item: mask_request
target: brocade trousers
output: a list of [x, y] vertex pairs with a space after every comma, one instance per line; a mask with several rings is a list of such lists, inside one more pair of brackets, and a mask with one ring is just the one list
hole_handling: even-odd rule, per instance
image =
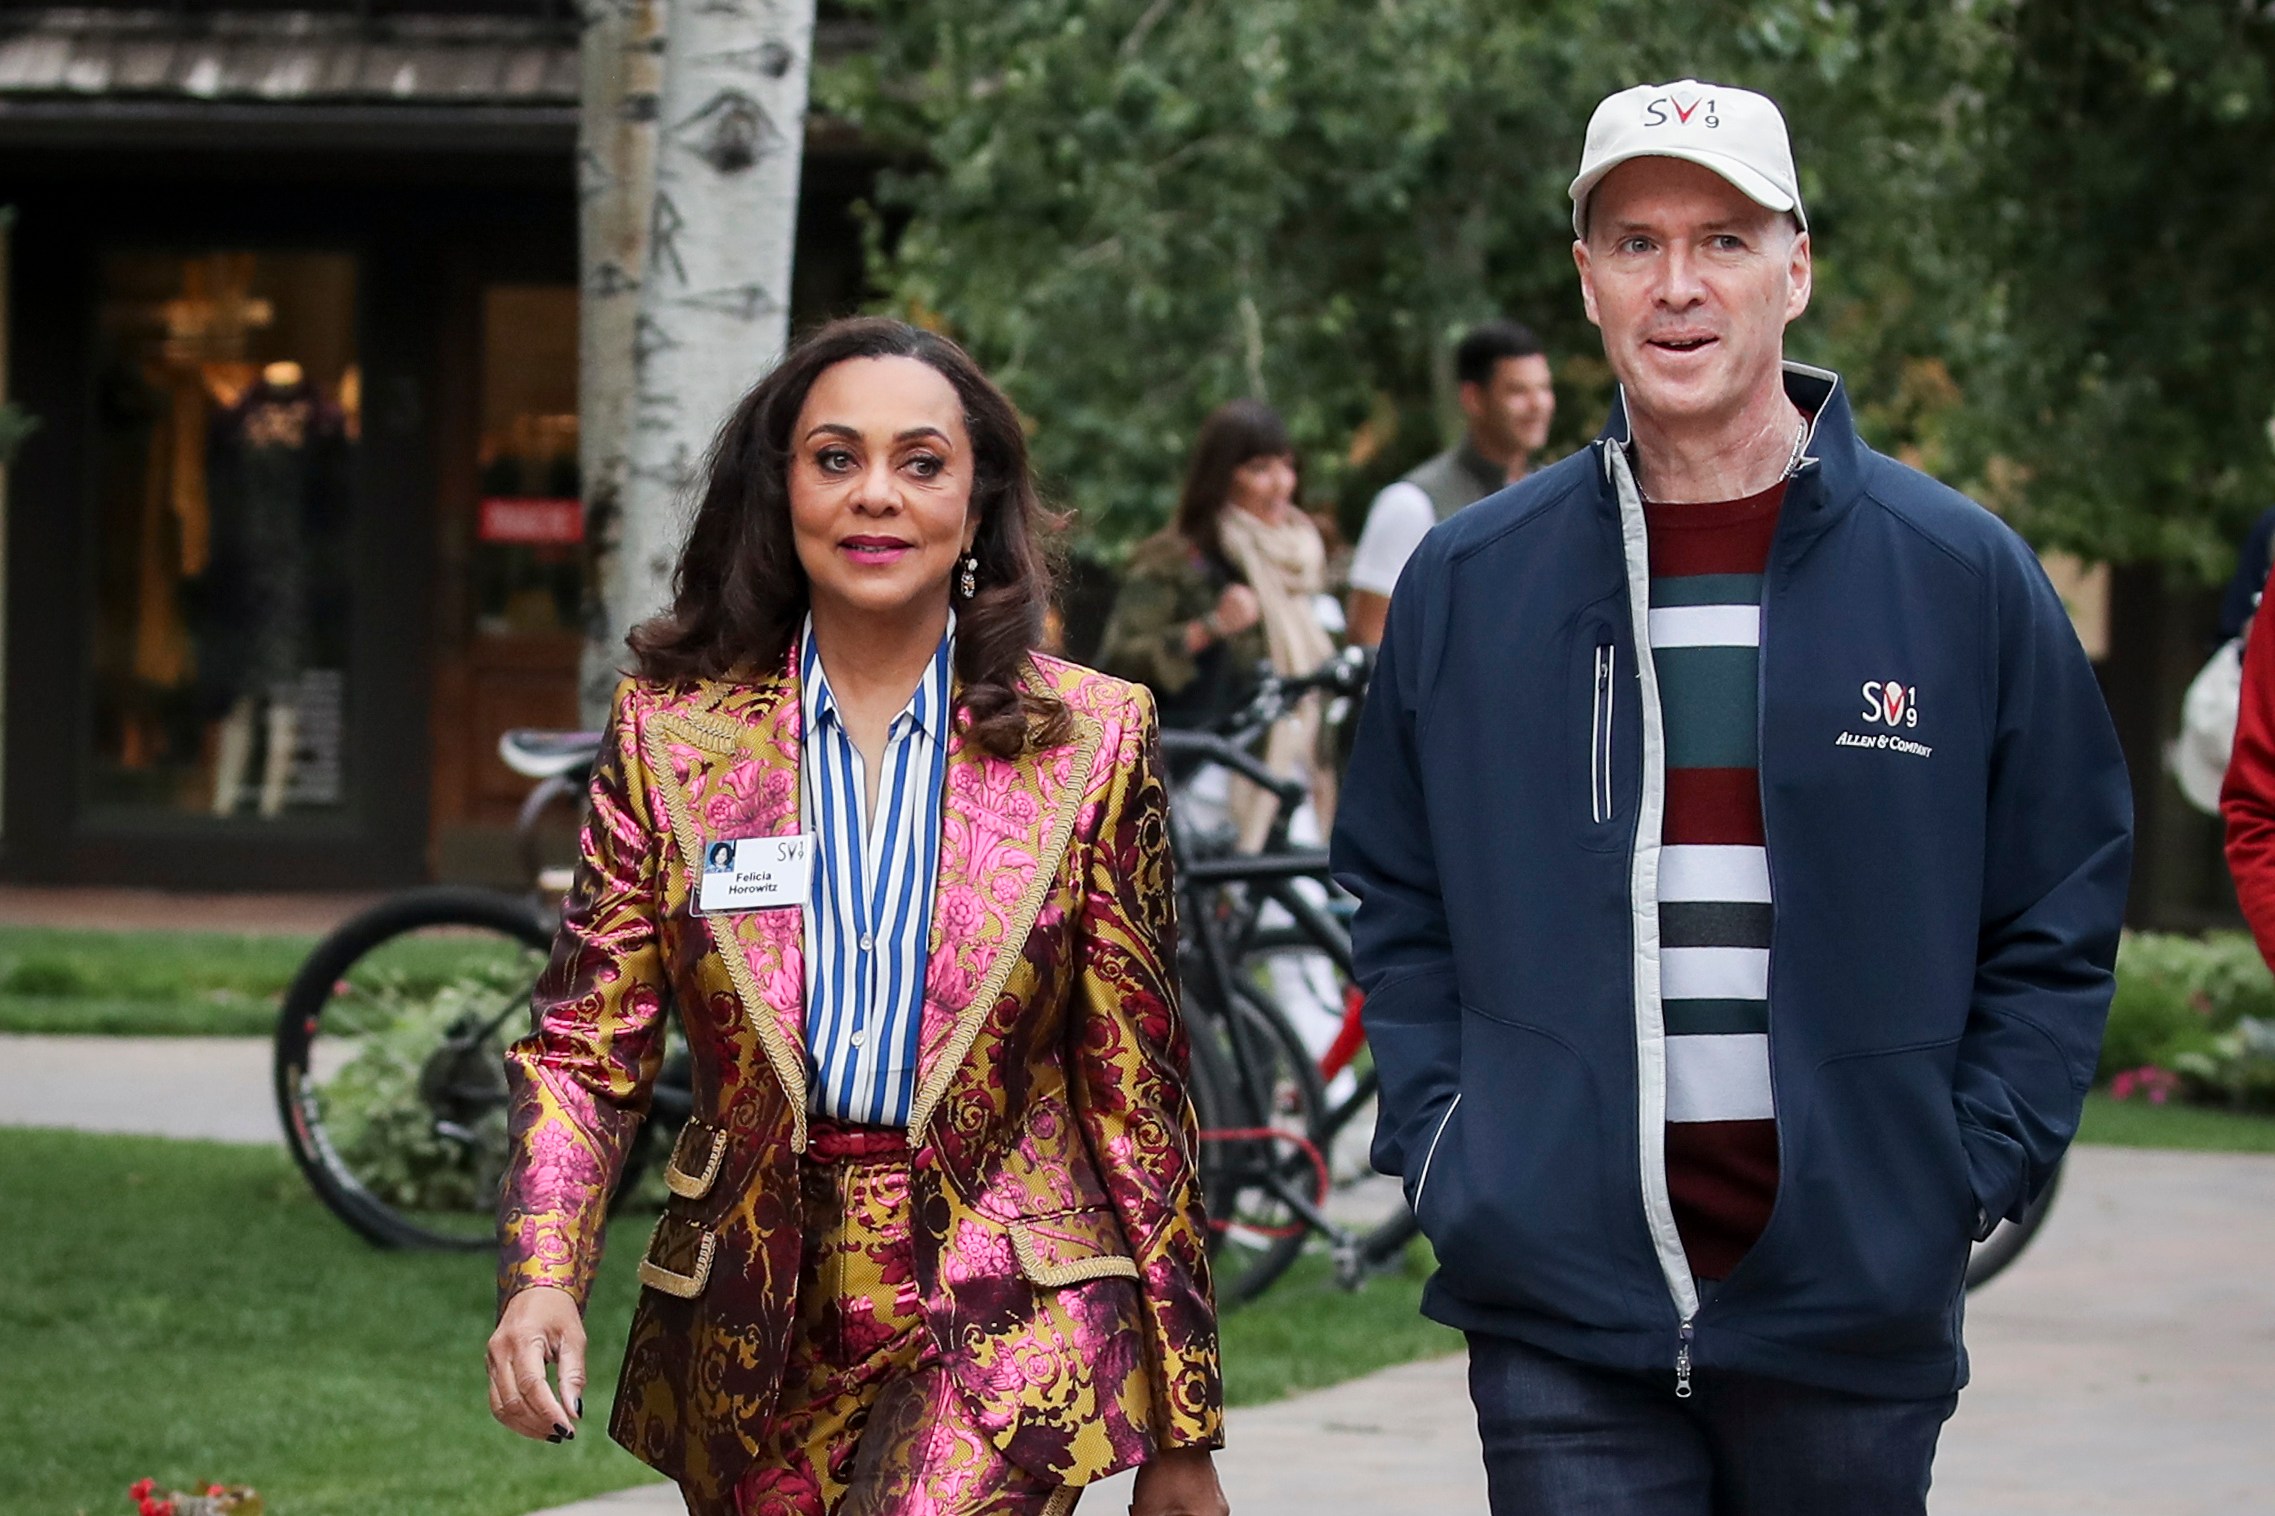
[[805, 1239], [796, 1321], [780, 1397], [757, 1462], [736, 1490], [740, 1516], [1069, 1516], [1080, 1489], [1049, 1484], [1014, 1465], [973, 1421], [938, 1357], [917, 1297], [911, 1243], [909, 1148], [898, 1131], [819, 1122], [800, 1170]]

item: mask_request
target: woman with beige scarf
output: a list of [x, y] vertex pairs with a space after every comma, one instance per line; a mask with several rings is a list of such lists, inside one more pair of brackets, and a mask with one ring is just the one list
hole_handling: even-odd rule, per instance
[[[1098, 659], [1107, 671], [1151, 685], [1161, 703], [1164, 726], [1205, 726], [1238, 706], [1249, 692], [1256, 664], [1265, 659], [1282, 675], [1306, 675], [1335, 654], [1333, 642], [1315, 612], [1314, 599], [1325, 590], [1326, 550], [1319, 528], [1297, 503], [1298, 467], [1285, 424], [1269, 404], [1237, 399], [1210, 413], [1197, 438], [1173, 525], [1133, 550]], [[1270, 731], [1263, 758], [1275, 772], [1308, 776], [1321, 836], [1333, 823], [1336, 775], [1320, 755], [1321, 705], [1314, 693]], [[1257, 847], [1269, 826], [1272, 804], [1261, 789], [1236, 780], [1231, 806], [1243, 851]]]

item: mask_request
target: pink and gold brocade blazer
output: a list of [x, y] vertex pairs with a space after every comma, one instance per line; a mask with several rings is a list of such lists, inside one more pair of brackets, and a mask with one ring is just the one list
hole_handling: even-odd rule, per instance
[[[938, 1351], [979, 1420], [1020, 1467], [1058, 1484], [1081, 1485], [1142, 1462], [1152, 1449], [1221, 1443], [1221, 1382], [1174, 969], [1174, 905], [1153, 704], [1144, 689], [1039, 655], [1030, 674], [1071, 710], [1072, 740], [1003, 761], [951, 740], [914, 1105], [910, 1120], [915, 1280]], [[798, 831], [800, 704], [794, 653], [780, 673], [751, 681], [622, 685], [595, 774], [577, 878], [534, 1002], [535, 1031], [509, 1051], [512, 1147], [502, 1206], [501, 1300], [534, 1285], [560, 1286], [584, 1303], [598, 1262], [606, 1204], [661, 1063], [667, 1010], [677, 1010], [692, 1056], [695, 1106], [665, 1169], [670, 1199], [638, 1269], [643, 1284], [609, 1430], [620, 1443], [681, 1484], [693, 1511], [726, 1513], [772, 1411], [794, 1320], [802, 1236], [797, 1165], [808, 1134], [801, 911], [797, 906], [727, 915], [691, 913], [706, 841]]]

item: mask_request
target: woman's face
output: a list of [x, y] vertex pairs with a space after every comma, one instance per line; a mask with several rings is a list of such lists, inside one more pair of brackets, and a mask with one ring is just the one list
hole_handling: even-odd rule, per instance
[[1228, 503], [1264, 518], [1275, 518], [1292, 503], [1297, 481], [1293, 459], [1285, 455], [1267, 454], [1248, 458], [1234, 470], [1228, 494]]
[[971, 504], [975, 465], [959, 398], [946, 377], [912, 357], [846, 359], [823, 371], [811, 387], [793, 429], [789, 492], [794, 541], [818, 615], [895, 619], [946, 604], [950, 574], [976, 535], [978, 520]]

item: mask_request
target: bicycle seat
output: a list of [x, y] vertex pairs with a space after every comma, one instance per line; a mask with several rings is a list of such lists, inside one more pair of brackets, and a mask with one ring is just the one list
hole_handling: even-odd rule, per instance
[[500, 736], [497, 750], [502, 761], [518, 775], [539, 781], [588, 769], [596, 759], [604, 735], [597, 731], [554, 731], [535, 729], [511, 729]]

